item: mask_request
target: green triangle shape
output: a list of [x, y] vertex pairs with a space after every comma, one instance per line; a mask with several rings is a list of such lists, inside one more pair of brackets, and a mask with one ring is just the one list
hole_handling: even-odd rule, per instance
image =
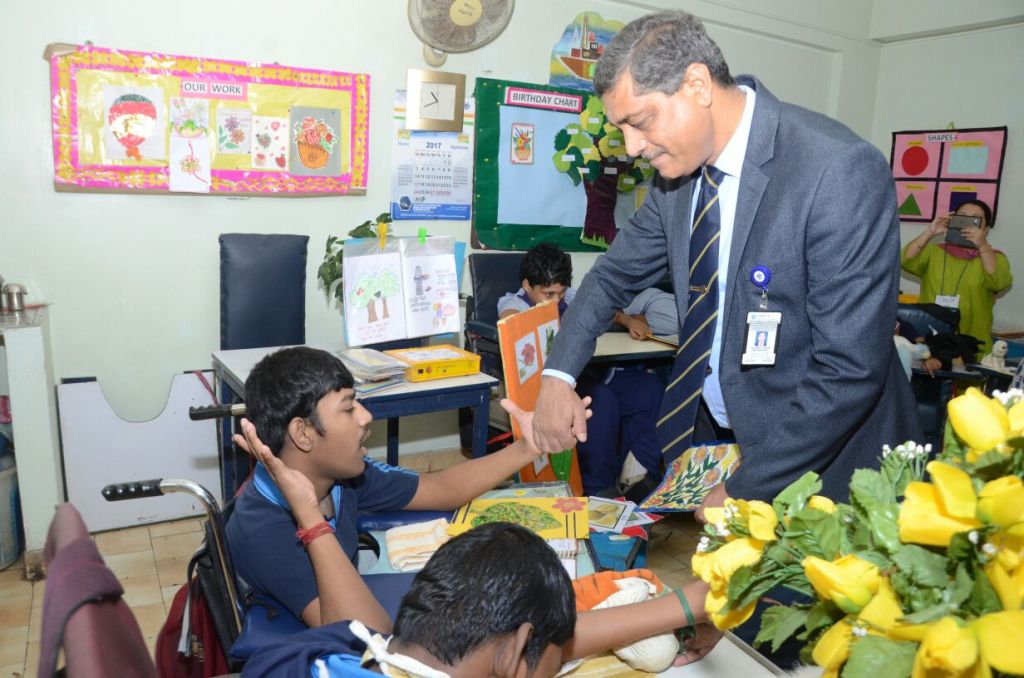
[[900, 215], [909, 216], [921, 216], [921, 210], [912, 192], [908, 196], [900, 206], [898, 211]]

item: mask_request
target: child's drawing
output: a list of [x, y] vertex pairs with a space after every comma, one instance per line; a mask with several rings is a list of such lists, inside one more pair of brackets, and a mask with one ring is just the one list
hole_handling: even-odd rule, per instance
[[400, 276], [401, 260], [398, 252], [359, 256], [345, 257], [344, 264], [345, 269], [344, 284], [345, 321], [348, 343], [354, 346], [392, 340], [406, 337], [405, 315], [402, 310], [402, 284]]
[[533, 331], [518, 340], [515, 345], [515, 349], [516, 361], [520, 383], [525, 382], [538, 371], [538, 352], [536, 335]]
[[223, 154], [250, 154], [250, 136], [252, 124], [252, 114], [251, 109], [220, 107], [217, 110], [217, 152]]
[[538, 326], [538, 334], [540, 338], [541, 357], [542, 365], [546, 363], [556, 334], [559, 328], [559, 320], [557, 319], [544, 323]]

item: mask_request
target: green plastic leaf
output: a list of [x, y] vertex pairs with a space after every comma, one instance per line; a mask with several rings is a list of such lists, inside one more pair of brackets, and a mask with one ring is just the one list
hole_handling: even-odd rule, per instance
[[949, 582], [949, 569], [950, 561], [944, 556], [937, 554], [917, 545], [907, 544], [893, 554], [893, 561], [900, 570], [909, 576], [911, 580], [922, 586], [935, 587], [945, 587]]
[[767, 608], [762, 616], [760, 629], [754, 641], [755, 646], [770, 642], [772, 652], [776, 652], [786, 640], [793, 636], [799, 628], [803, 627], [808, 615], [808, 609], [804, 608], [777, 605]]
[[[894, 552], [901, 547], [898, 534], [898, 508], [892, 488], [876, 470], [860, 469], [855, 472], [850, 484], [851, 502], [856, 512], [856, 520], [868, 527], [867, 539], [869, 548], [880, 547], [890, 552]], [[861, 547], [862, 535], [857, 535], [857, 546]]]
[[850, 485], [851, 497], [855, 497], [865, 502], [874, 502], [882, 504], [891, 503], [896, 500], [890, 485], [885, 481], [879, 472], [871, 469], [859, 469], [854, 472]]
[[966, 454], [966, 447], [955, 434], [950, 420], [947, 417], [943, 433], [943, 441], [942, 456], [959, 460], [963, 460]]
[[832, 603], [827, 601], [818, 601], [809, 609], [805, 623], [805, 630], [796, 637], [800, 640], [805, 641], [813, 637], [817, 634], [832, 626], [837, 621], [845, 616], [845, 613]]
[[779, 519], [781, 521], [792, 506], [792, 513], [803, 509], [808, 498], [818, 492], [821, 488], [821, 483], [818, 475], [813, 472], [807, 472], [800, 478], [792, 483], [773, 499], [773, 506]]
[[817, 510], [805, 509], [791, 514], [790, 523], [785, 533], [792, 544], [802, 553], [808, 556], [812, 555], [830, 561], [834, 559], [838, 553], [840, 541], [840, 518], [837, 513], [829, 514]]
[[983, 573], [979, 573], [974, 580], [974, 585], [970, 595], [964, 605], [965, 611], [979, 617], [987, 614], [1001, 611], [1002, 607], [998, 597], [987, 576]]
[[842, 678], [904, 678], [911, 675], [918, 646], [917, 643], [897, 641], [878, 636], [867, 636], [859, 639], [851, 645], [850, 655], [841, 673]]
[[956, 608], [948, 603], [938, 603], [904, 616], [903, 621], [908, 624], [914, 625], [931, 623], [938, 620], [947, 615]]

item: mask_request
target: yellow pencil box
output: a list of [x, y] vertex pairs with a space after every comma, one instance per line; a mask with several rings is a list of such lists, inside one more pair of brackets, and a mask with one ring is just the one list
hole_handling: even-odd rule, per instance
[[425, 347], [387, 350], [386, 353], [408, 364], [405, 374], [406, 381], [416, 382], [449, 377], [461, 376], [478, 373], [480, 368], [480, 356], [463, 350], [451, 345], [436, 345]]

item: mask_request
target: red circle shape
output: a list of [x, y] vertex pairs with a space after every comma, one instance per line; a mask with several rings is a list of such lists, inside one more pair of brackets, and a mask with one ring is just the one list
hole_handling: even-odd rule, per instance
[[922, 174], [927, 167], [929, 160], [929, 155], [926, 149], [920, 146], [915, 146], [907, 149], [904, 153], [901, 159], [901, 164], [903, 169], [908, 175], [915, 176]]

